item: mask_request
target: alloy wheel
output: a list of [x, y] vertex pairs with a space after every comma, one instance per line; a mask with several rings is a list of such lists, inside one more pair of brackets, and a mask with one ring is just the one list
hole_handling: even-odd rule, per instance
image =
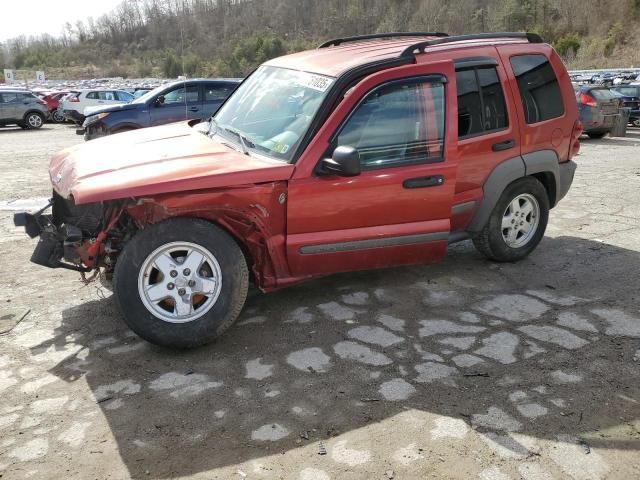
[[530, 194], [527, 193], [519, 195], [512, 200], [507, 207], [503, 215], [501, 226], [503, 240], [510, 248], [519, 248], [524, 246], [532, 239], [536, 232], [539, 224], [540, 210], [539, 204], [536, 198]]
[[185, 323], [193, 321], [207, 313], [218, 299], [222, 286], [222, 275], [219, 263], [210, 251], [194, 243], [182, 242], [174, 242], [162, 246], [154, 251], [145, 259], [139, 272], [138, 285], [139, 296], [148, 311], [158, 318], [170, 323]]

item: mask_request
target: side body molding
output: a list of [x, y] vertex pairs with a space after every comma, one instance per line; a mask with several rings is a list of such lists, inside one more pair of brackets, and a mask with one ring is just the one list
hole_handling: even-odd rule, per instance
[[499, 198], [506, 186], [517, 179], [526, 175], [525, 164], [521, 156], [517, 156], [504, 161], [495, 167], [483, 185], [483, 198], [473, 219], [467, 228], [468, 233], [476, 233], [482, 230]]
[[511, 183], [519, 178], [542, 173], [553, 175], [553, 191], [549, 192], [551, 199], [551, 207], [555, 206], [566, 192], [561, 183], [560, 169], [556, 153], [552, 150], [542, 150], [508, 159], [496, 166], [487, 179], [483, 187], [483, 199], [473, 219], [466, 230], [470, 233], [477, 233], [483, 228], [504, 189]]
[[553, 208], [561, 198], [558, 194], [561, 190], [561, 183], [559, 161], [556, 152], [552, 150], [542, 150], [523, 155], [523, 161], [525, 162], [526, 174], [528, 176], [538, 173], [549, 173], [553, 175], [553, 185], [550, 186], [550, 207]]

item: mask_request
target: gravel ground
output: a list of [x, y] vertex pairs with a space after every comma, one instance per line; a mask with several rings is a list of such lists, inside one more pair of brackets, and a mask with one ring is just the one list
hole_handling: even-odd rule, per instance
[[27, 262], [35, 243], [11, 225], [11, 208], [38, 203], [32, 199], [48, 195], [47, 161], [52, 152], [81, 140], [69, 126], [47, 126], [39, 131], [0, 129], [0, 246], [1, 330], [12, 329], [0, 337], [0, 470], [2, 479], [104, 479], [149, 478], [342, 480], [347, 479], [623, 479], [640, 478], [640, 217], [640, 130], [630, 131], [627, 138], [584, 140], [573, 189], [552, 214], [546, 238], [529, 258], [517, 264], [493, 264], [483, 259], [468, 241], [452, 247], [446, 260], [439, 264], [333, 276], [268, 295], [252, 295], [237, 325], [214, 345], [186, 353], [152, 347], [127, 330], [114, 307], [110, 294], [93, 285], [83, 286], [74, 273], [41, 268]]

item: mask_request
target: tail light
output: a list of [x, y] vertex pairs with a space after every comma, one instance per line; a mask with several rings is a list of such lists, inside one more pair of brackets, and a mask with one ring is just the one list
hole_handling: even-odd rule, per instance
[[46, 101], [42, 100], [43, 99], [39, 99], [38, 98], [37, 103], [41, 105], [47, 106], [47, 105]]
[[579, 99], [579, 100], [581, 104], [593, 107], [598, 107], [597, 103], [595, 99], [589, 95], [585, 93], [581, 93]]
[[75, 96], [73, 97], [72, 97], [67, 101], [75, 103], [81, 102], [80, 101], [79, 99], [78, 96]]
[[571, 136], [571, 143], [569, 153], [569, 161], [579, 152], [580, 148], [580, 143], [579, 138], [583, 131], [583, 124], [578, 119], [574, 124]]

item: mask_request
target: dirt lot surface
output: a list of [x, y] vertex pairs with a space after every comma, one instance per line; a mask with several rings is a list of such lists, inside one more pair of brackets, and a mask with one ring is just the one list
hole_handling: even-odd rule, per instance
[[575, 182], [567, 198], [553, 211], [545, 240], [528, 259], [517, 264], [494, 264], [483, 259], [469, 242], [456, 245], [442, 264], [334, 276], [272, 294], [251, 296], [239, 322], [216, 344], [191, 352], [173, 352], [151, 346], [127, 331], [107, 291], [81, 284], [74, 273], [37, 267], [28, 261], [35, 243], [11, 225], [12, 209], [48, 194], [47, 162], [53, 151], [80, 141], [69, 126], [48, 126], [33, 133], [0, 128], [0, 290], [0, 326], [9, 332], [0, 336], [0, 473], [4, 479], [108, 479], [149, 478], [342, 480], [347, 479], [640, 479], [640, 133], [637, 129], [622, 139], [584, 140]]

